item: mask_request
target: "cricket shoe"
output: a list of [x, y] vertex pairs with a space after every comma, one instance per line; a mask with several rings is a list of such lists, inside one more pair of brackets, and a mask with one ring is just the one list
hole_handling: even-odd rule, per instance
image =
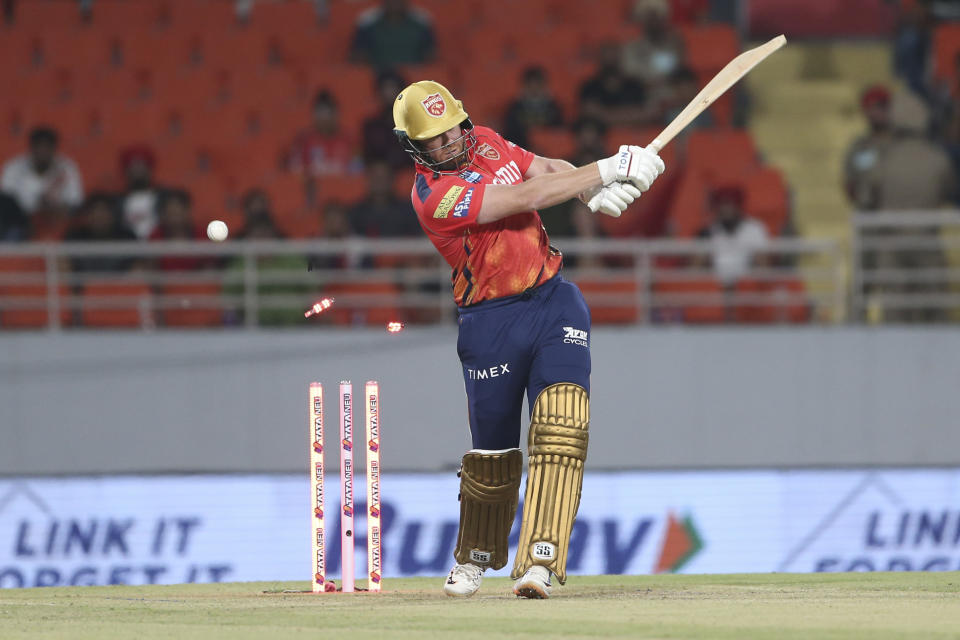
[[469, 597], [474, 595], [479, 589], [485, 568], [471, 563], [461, 564], [458, 563], [452, 568], [444, 586], [444, 591], [448, 596], [455, 597]]
[[520, 579], [518, 579], [514, 585], [513, 591], [516, 596], [531, 599], [548, 599], [552, 587], [550, 578], [551, 574], [550, 570], [543, 566], [535, 565], [529, 568]]

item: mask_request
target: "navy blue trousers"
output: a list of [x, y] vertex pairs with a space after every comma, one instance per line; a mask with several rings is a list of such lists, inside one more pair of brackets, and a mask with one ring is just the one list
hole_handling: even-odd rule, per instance
[[479, 449], [519, 448], [523, 397], [526, 392], [529, 412], [543, 388], [561, 382], [578, 384], [588, 391], [591, 368], [589, 337], [591, 322], [589, 309], [578, 287], [558, 275], [545, 283], [520, 295], [496, 299], [459, 309], [458, 353], [463, 369], [473, 447]]

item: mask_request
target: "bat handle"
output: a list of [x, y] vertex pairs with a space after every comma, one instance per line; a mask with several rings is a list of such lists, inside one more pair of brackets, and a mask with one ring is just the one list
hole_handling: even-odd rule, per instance
[[647, 149], [653, 152], [653, 153], [658, 154], [666, 144], [665, 142], [660, 140], [660, 138], [656, 138], [648, 145]]

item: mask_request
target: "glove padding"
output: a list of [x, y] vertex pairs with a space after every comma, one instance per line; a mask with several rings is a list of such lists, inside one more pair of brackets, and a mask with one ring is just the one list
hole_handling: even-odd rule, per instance
[[615, 182], [629, 181], [641, 192], [648, 190], [658, 176], [665, 170], [665, 166], [661, 158], [651, 150], [633, 145], [621, 145], [617, 154], [597, 162], [603, 186], [607, 186]]
[[620, 216], [633, 201], [640, 197], [641, 191], [630, 182], [614, 182], [609, 185], [596, 188], [585, 193], [582, 198], [592, 212], [600, 212], [615, 218]]

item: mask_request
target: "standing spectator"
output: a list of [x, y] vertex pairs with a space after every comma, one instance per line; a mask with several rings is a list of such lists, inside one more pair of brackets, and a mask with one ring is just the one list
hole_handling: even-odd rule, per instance
[[383, 0], [381, 6], [363, 13], [358, 19], [354, 33], [351, 56], [354, 61], [366, 63], [380, 69], [407, 64], [424, 64], [430, 62], [434, 55], [435, 39], [431, 19], [428, 13], [418, 8], [411, 8], [406, 0]]
[[59, 135], [53, 128], [42, 126], [33, 129], [29, 135], [29, 150], [9, 160], [3, 167], [0, 177], [0, 189], [15, 198], [23, 212], [30, 216], [34, 233], [43, 233], [48, 225], [54, 227], [64, 223], [70, 211], [81, 204], [83, 199], [83, 187], [79, 170], [72, 160], [58, 152]]
[[0, 241], [21, 241], [26, 239], [29, 233], [29, 222], [18, 202], [15, 198], [1, 191], [0, 192]]
[[884, 87], [874, 86], [864, 92], [861, 103], [869, 128], [866, 134], [855, 140], [848, 152], [845, 168], [847, 193], [855, 207], [861, 210], [910, 210], [938, 208], [953, 201], [955, 187], [955, 180], [949, 158], [940, 148], [931, 143], [918, 131], [905, 126], [894, 126], [891, 116], [891, 95]]
[[[96, 192], [91, 194], [81, 208], [79, 215], [65, 235], [64, 239], [69, 242], [134, 241], [137, 237], [122, 223], [114, 197], [102, 192]], [[103, 272], [122, 273], [142, 264], [142, 260], [129, 256], [106, 255], [74, 257], [70, 261], [70, 269], [75, 272]]]
[[656, 113], [651, 112], [647, 105], [647, 91], [641, 81], [626, 74], [621, 67], [620, 45], [614, 43], [607, 43], [600, 48], [597, 73], [586, 81], [580, 89], [580, 111], [581, 115], [599, 119], [607, 126], [642, 126], [650, 123], [656, 119]]
[[588, 117], [581, 117], [573, 125], [576, 146], [570, 161], [578, 167], [595, 161], [608, 155], [607, 148], [607, 126], [602, 120]]
[[545, 69], [537, 65], [524, 69], [520, 94], [507, 108], [504, 120], [504, 137], [522, 147], [529, 148], [528, 131], [534, 127], [560, 127], [563, 123], [562, 110], [549, 89]]
[[152, 149], [144, 145], [133, 145], [122, 150], [119, 159], [120, 170], [126, 181], [126, 188], [121, 197], [120, 205], [123, 222], [138, 239], [147, 240], [154, 231], [158, 223], [157, 207], [163, 190], [153, 183], [153, 173], [156, 163], [156, 159]]
[[358, 235], [369, 237], [419, 237], [422, 232], [409, 198], [401, 199], [393, 191], [394, 173], [388, 164], [381, 162], [370, 166], [367, 171], [368, 183], [366, 197], [351, 208], [348, 215], [352, 229]]
[[699, 232], [698, 237], [711, 240], [711, 254], [704, 262], [711, 264], [717, 278], [724, 287], [731, 287], [748, 274], [752, 268], [768, 262], [767, 256], [758, 256], [769, 244], [769, 234], [764, 224], [756, 219], [746, 216], [743, 210], [744, 194], [740, 185], [724, 185], [711, 190], [709, 200], [713, 223]]
[[354, 139], [340, 127], [338, 103], [334, 95], [325, 89], [317, 93], [313, 101], [313, 126], [299, 134], [292, 144], [288, 157], [287, 166], [292, 171], [314, 177], [358, 173], [363, 167], [356, 153]]
[[364, 121], [362, 127], [363, 160], [366, 165], [376, 161], [385, 161], [394, 169], [407, 168], [409, 160], [406, 152], [396, 144], [396, 137], [393, 131], [393, 105], [397, 96], [408, 83], [397, 71], [387, 70], [378, 73], [375, 82], [376, 94], [380, 104], [377, 113]]

